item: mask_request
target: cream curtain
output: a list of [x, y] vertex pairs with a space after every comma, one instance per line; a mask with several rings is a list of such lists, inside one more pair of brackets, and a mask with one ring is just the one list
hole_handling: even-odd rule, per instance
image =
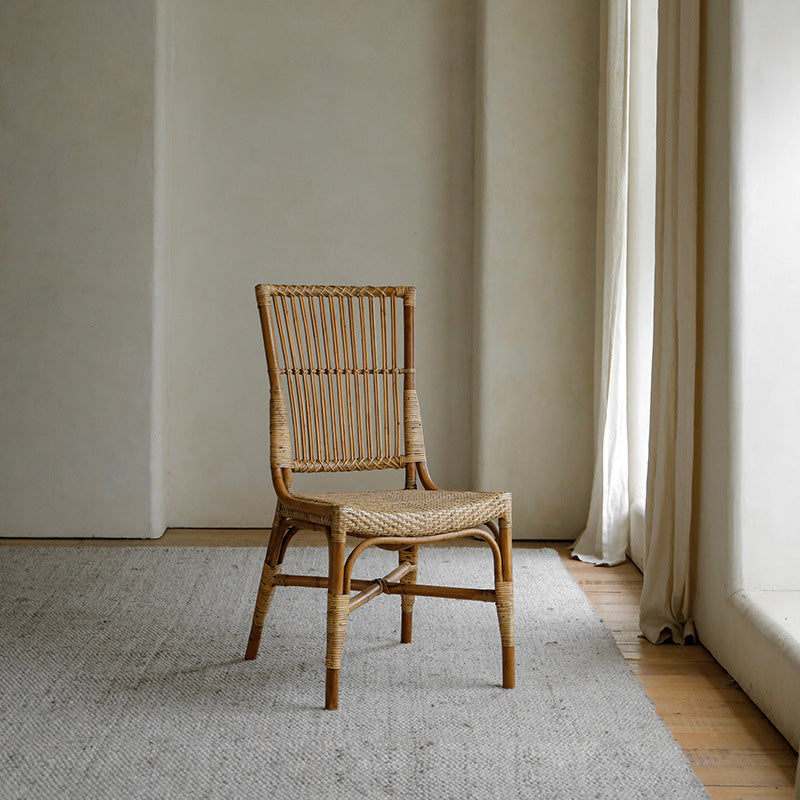
[[[659, 0], [658, 5], [657, 110], [655, 116], [655, 212], [642, 201], [653, 188], [639, 157], [646, 158], [646, 140], [652, 150], [653, 131], [647, 132], [641, 104], [654, 86], [636, 87], [636, 76], [646, 75], [647, 65], [636, 67], [638, 39], [631, 47], [631, 4], [625, 0], [606, 0], [602, 4], [597, 250], [598, 254], [595, 465], [587, 526], [573, 547], [573, 555], [590, 563], [612, 565], [624, 561], [631, 523], [641, 531], [641, 510], [644, 505], [642, 567], [645, 574], [639, 626], [650, 642], [683, 641], [695, 634], [690, 614], [690, 537], [694, 436], [694, 399], [696, 346], [697, 174], [700, 8], [696, 0]], [[651, 14], [655, 41], [655, 4], [649, 0], [636, 5], [633, 16], [634, 30], [639, 38], [647, 26], [644, 15]], [[652, 319], [652, 382], [648, 381], [650, 360], [640, 352], [649, 342]], [[649, 418], [645, 500], [644, 495], [644, 427]], [[652, 231], [655, 214], [655, 243], [631, 232]], [[650, 406], [639, 399], [650, 383]], [[631, 52], [634, 60], [633, 101], [631, 91]], [[641, 122], [643, 133], [637, 146], [636, 126]]]
[[690, 612], [690, 533], [692, 498], [697, 303], [696, 290], [697, 232], [697, 166], [700, 7], [696, 0], [659, 0], [658, 63], [656, 233], [653, 358], [645, 534], [644, 579], [640, 616], [640, 629], [651, 642], [673, 641], [681, 643], [695, 634]]
[[590, 563], [612, 565], [625, 561], [628, 542], [629, 514], [628, 478], [626, 304], [629, 130], [629, 0], [607, 0], [601, 4], [601, 45], [598, 150], [599, 157], [598, 182], [597, 264], [596, 361], [595, 459], [590, 507], [586, 527], [573, 546], [573, 556]]
[[658, 31], [658, 0], [637, 0], [630, 5], [629, 161], [628, 222], [627, 315], [628, 443], [630, 518], [629, 556], [639, 568], [643, 570], [646, 487], [649, 437], [653, 318], [655, 233], [656, 142], [656, 63]]

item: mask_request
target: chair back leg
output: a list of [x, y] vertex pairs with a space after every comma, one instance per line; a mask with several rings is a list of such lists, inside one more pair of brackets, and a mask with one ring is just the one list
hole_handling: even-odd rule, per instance
[[[412, 637], [413, 610], [415, 597], [412, 595], [401, 595], [401, 643], [411, 643]], [[404, 550], [399, 551], [399, 566], [407, 563], [413, 565], [413, 568], [404, 576], [400, 580], [401, 583], [405, 583], [412, 584], [417, 582], [418, 546], [415, 545]]]

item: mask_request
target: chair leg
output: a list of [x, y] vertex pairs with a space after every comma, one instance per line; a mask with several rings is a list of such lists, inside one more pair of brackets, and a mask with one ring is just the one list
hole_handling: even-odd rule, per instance
[[514, 635], [513, 580], [511, 537], [512, 531], [506, 520], [501, 519], [499, 531], [499, 545], [501, 553], [501, 580], [496, 580], [496, 603], [501, 636], [502, 654], [503, 688], [513, 688], [515, 684], [515, 660], [514, 655], [515, 639]]
[[334, 710], [338, 708], [339, 675], [350, 600], [349, 593], [344, 593], [345, 540], [343, 536], [341, 540], [329, 539], [329, 572], [327, 616], [326, 681], [326, 689], [325, 710]]
[[[401, 643], [411, 643], [412, 637], [413, 609], [415, 597], [412, 595], [401, 595]], [[412, 584], [417, 582], [418, 546], [414, 545], [404, 550], [399, 551], [399, 564], [411, 563], [412, 568], [406, 575], [401, 578], [400, 582]]]
[[276, 514], [272, 529], [258, 592], [245, 656], [246, 660], [256, 659], [259, 649], [265, 618], [270, 606], [276, 587], [274, 581], [275, 577], [280, 571], [281, 565], [277, 563], [284, 528], [283, 520]]

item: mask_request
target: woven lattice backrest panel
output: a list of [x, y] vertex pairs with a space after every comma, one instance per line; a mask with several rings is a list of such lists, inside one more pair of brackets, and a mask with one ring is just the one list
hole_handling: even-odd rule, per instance
[[407, 405], [416, 405], [416, 394], [413, 390], [413, 363], [406, 365], [410, 353], [404, 346], [409, 317], [403, 310], [414, 303], [413, 288], [392, 287], [266, 286], [257, 287], [268, 350], [274, 351], [274, 369], [271, 373], [271, 447], [273, 464], [300, 472], [310, 472], [400, 468], [406, 464]]

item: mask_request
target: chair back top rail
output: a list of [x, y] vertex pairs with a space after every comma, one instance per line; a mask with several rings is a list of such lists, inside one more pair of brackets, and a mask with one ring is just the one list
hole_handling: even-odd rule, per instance
[[277, 295], [303, 297], [311, 296], [334, 297], [405, 297], [413, 306], [414, 302], [415, 288], [408, 286], [385, 286], [381, 287], [369, 286], [298, 285], [287, 285], [261, 284], [256, 287], [256, 293], [259, 305], [263, 304], [269, 295]]

